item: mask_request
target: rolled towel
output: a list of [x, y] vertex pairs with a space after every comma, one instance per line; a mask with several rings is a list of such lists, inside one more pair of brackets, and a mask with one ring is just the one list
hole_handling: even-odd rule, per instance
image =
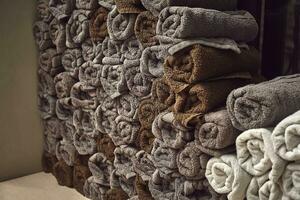
[[126, 193], [125, 191], [120, 188], [113, 188], [109, 190], [108, 191], [104, 196], [104, 199], [111, 200], [127, 200], [129, 198], [127, 194]]
[[195, 146], [194, 142], [187, 144], [185, 148], [180, 152], [179, 153], [177, 157], [177, 164], [179, 173], [186, 177], [188, 179], [199, 180], [204, 178], [205, 176], [205, 172], [207, 163], [210, 157], [210, 156], [202, 152]]
[[56, 47], [56, 49], [58, 53], [62, 53], [65, 51], [66, 47], [66, 36], [65, 25], [56, 18], [54, 18], [49, 25], [49, 31], [50, 37], [53, 43]]
[[92, 199], [98, 200], [99, 199], [103, 199], [106, 193], [110, 188], [107, 186], [102, 185], [97, 183], [96, 178], [92, 176], [90, 176], [85, 182], [83, 189], [83, 190], [85, 197]]
[[53, 15], [59, 20], [62, 20], [66, 18], [71, 15], [72, 12], [75, 8], [75, 0], [49, 0], [50, 10]]
[[300, 173], [299, 162], [296, 162], [288, 164], [283, 175], [282, 180], [283, 192], [288, 198], [286, 199], [295, 199], [295, 200], [300, 198], [299, 187], [300, 189], [299, 183]]
[[259, 189], [259, 198], [263, 200], [274, 200], [281, 199], [283, 195], [282, 191], [279, 185], [279, 184], [269, 180]]
[[55, 76], [54, 80], [56, 93], [58, 98], [65, 98], [70, 96], [70, 93], [71, 89], [76, 82], [78, 81], [71, 72], [63, 72]]
[[64, 131], [61, 133], [63, 140], [68, 141], [68, 142], [73, 143], [74, 141], [74, 136], [76, 132], [76, 130], [72, 122], [65, 121], [64, 123], [65, 127]]
[[121, 53], [122, 42], [120, 41], [113, 40], [108, 37], [106, 37], [103, 42], [102, 45], [102, 51], [104, 56], [103, 61], [102, 59], [103, 64], [112, 65], [118, 65], [124, 62], [121, 59], [122, 54]]
[[138, 118], [141, 125], [144, 129], [150, 129], [152, 128], [152, 124], [155, 119], [159, 113], [159, 110], [157, 109], [156, 102], [151, 99], [145, 99], [141, 101], [138, 108]]
[[77, 131], [82, 130], [86, 132], [90, 132], [94, 130], [95, 130], [95, 122], [94, 111], [90, 111], [78, 109], [79, 110], [75, 110], [73, 114], [73, 124], [75, 127]]
[[96, 88], [92, 86], [90, 86], [83, 82], [79, 82], [74, 85], [73, 86], [70, 93], [70, 96], [73, 98], [72, 103], [75, 107], [90, 110], [94, 110], [97, 108], [98, 104], [96, 90]]
[[73, 48], [80, 47], [80, 44], [88, 37], [89, 33], [89, 25], [90, 11], [84, 10], [74, 10], [66, 26], [66, 46], [69, 48]]
[[156, 25], [158, 21], [158, 18], [153, 15], [152, 14], [150, 11], [144, 11], [138, 15], [136, 20], [134, 29], [135, 33], [135, 35], [144, 47], [149, 47], [158, 44], [158, 41], [156, 37]]
[[91, 39], [89, 38], [87, 39], [81, 44], [82, 54], [83, 59], [87, 62], [89, 61], [91, 62], [93, 61], [95, 57], [94, 50], [94, 45]]
[[273, 141], [276, 153], [278, 154], [284, 159], [288, 161], [295, 161], [300, 160], [300, 145], [299, 147], [300, 139], [300, 111], [297, 112], [289, 116], [283, 120], [277, 125], [272, 134], [272, 141]]
[[56, 147], [58, 143], [59, 143], [61, 139], [59, 138], [54, 137], [51, 135], [44, 135], [43, 138], [43, 149], [47, 152], [54, 155], [56, 154]]
[[94, 43], [99, 43], [103, 41], [108, 35], [107, 26], [107, 17], [109, 12], [106, 8], [102, 7], [99, 7], [93, 14], [89, 23], [89, 30], [90, 36], [91, 38]]
[[291, 75], [283, 77], [279, 77], [269, 81], [254, 85], [249, 85], [232, 91], [227, 100], [227, 108], [232, 122], [235, 127], [241, 130], [244, 130], [253, 128], [257, 128], [274, 126], [286, 117], [291, 114], [300, 109], [300, 105], [298, 95], [300, 91], [299, 85], [300, 79], [300, 74]]
[[193, 134], [186, 128], [182, 126], [176, 121], [173, 113], [168, 111], [167, 111], [160, 113], [154, 121], [152, 127], [152, 132], [155, 137], [163, 141], [164, 145], [170, 148], [176, 149], [180, 149], [184, 147], [187, 143], [193, 140]]
[[129, 196], [125, 199], [128, 199], [128, 197], [132, 197], [136, 195], [136, 190], [134, 186], [135, 176], [130, 177], [132, 178], [127, 178], [117, 173], [117, 170], [114, 170], [111, 175], [110, 180], [111, 189], [115, 190], [116, 188], [117, 190], [110, 194], [109, 193], [110, 191], [108, 192], [109, 196], [113, 195], [111, 196], [114, 198], [111, 198], [116, 200], [120, 199], [116, 197], [120, 196], [117, 194], [122, 191], [123, 194], [128, 194], [125, 196]]
[[42, 168], [45, 173], [51, 173], [53, 172], [53, 168], [54, 166], [58, 161], [55, 155], [49, 153], [45, 151], [43, 151], [42, 158]]
[[63, 71], [63, 69], [61, 59], [62, 59], [60, 54], [58, 54], [56, 50], [51, 48], [50, 49], [46, 49], [46, 50], [40, 53], [39, 60], [39, 67], [50, 74], [52, 76], [54, 76], [59, 73]]
[[104, 57], [102, 49], [103, 44], [102, 43], [98, 43], [93, 45], [93, 50], [95, 57], [93, 61], [93, 63], [98, 64], [102, 64], [103, 57]]
[[50, 12], [49, 1], [50, 0], [38, 0], [37, 3], [37, 7], [36, 5], [37, 9], [38, 17], [39, 19], [45, 21], [43, 22], [47, 22], [46, 23], [51, 21], [53, 17], [52, 13]]
[[[249, 12], [245, 11], [231, 11], [223, 12], [215, 10], [199, 8], [177, 7], [167, 7], [160, 13], [156, 31], [158, 35], [168, 36], [168, 37], [184, 39], [185, 38], [193, 38], [206, 37], [213, 38], [218, 37], [225, 38], [229, 38], [239, 42], [249, 42], [255, 39], [258, 33], [258, 25], [255, 19]], [[193, 27], [199, 27], [196, 29]]]
[[143, 128], [141, 127], [139, 131], [138, 138], [138, 145], [142, 151], [143, 150], [146, 151], [148, 153], [150, 153], [153, 147], [153, 144], [155, 137], [153, 134], [151, 129]]
[[97, 143], [97, 151], [104, 154], [107, 159], [111, 162], [113, 163], [114, 159], [114, 151], [116, 147], [109, 136], [107, 134], [103, 134], [98, 138]]
[[97, 138], [99, 134], [97, 131], [89, 132], [83, 132], [79, 131], [75, 133], [74, 138], [74, 145], [76, 149], [80, 155], [86, 155], [90, 154], [90, 155], [95, 153], [97, 148]]
[[97, 0], [76, 0], [76, 7], [79, 9], [92, 10], [96, 8], [97, 8], [98, 4]]
[[96, 86], [94, 87], [100, 86], [101, 65], [100, 64], [96, 64], [91, 61], [89, 61], [85, 63], [80, 67], [79, 68], [79, 80], [80, 82], [84, 82], [89, 85], [92, 86]]
[[65, 126], [64, 122], [55, 117], [44, 120], [42, 122], [43, 127], [44, 135], [50, 135], [55, 138], [61, 138], [63, 133], [65, 130]]
[[111, 11], [109, 12], [107, 22], [107, 26], [109, 35], [111, 39], [116, 40], [125, 40], [131, 37], [134, 33], [134, 26], [136, 18], [136, 14], [120, 14], [117, 9], [117, 7], [116, 7]]
[[164, 70], [163, 65], [165, 61], [166, 56], [168, 56], [168, 52], [167, 51], [170, 46], [171, 45], [158, 45], [154, 46], [146, 47], [142, 54], [142, 56], [140, 60], [140, 71], [145, 75], [151, 76], [154, 77], [162, 77], [164, 73]]
[[214, 48], [202, 46], [203, 45], [195, 45], [190, 48], [187, 48], [181, 51], [172, 56], [169, 56], [166, 60], [164, 67], [165, 76], [170, 80], [187, 84], [190, 84], [216, 77], [223, 76], [227, 74], [235, 73], [240, 72], [248, 72], [255, 73], [259, 67], [259, 56], [258, 51], [253, 48], [247, 50], [243, 50], [241, 54], [237, 54], [229, 50], [222, 50]]
[[126, 84], [125, 75], [125, 71], [122, 65], [112, 65], [114, 66], [108, 65], [104, 65], [102, 69], [101, 76], [100, 80], [104, 90], [110, 97], [114, 99], [115, 98], [125, 93], [128, 89]]
[[57, 100], [56, 103], [55, 111], [58, 118], [65, 121], [70, 122], [68, 123], [73, 124], [73, 116], [74, 108], [72, 104], [72, 98], [62, 98]]
[[125, 78], [127, 85], [127, 87], [131, 93], [138, 97], [144, 97], [150, 94], [152, 85], [152, 80], [148, 76], [144, 76], [140, 71], [140, 61], [138, 60], [133, 60], [135, 61], [130, 60], [126, 60], [124, 61], [125, 73]]
[[259, 191], [265, 183], [269, 181], [269, 174], [268, 172], [260, 176], [252, 177], [250, 183], [246, 192], [246, 199], [249, 200], [260, 200]]
[[110, 186], [110, 182], [109, 179], [113, 169], [113, 164], [108, 160], [107, 159], [105, 155], [101, 153], [97, 153], [90, 157], [88, 164], [89, 168], [91, 172], [94, 177], [94, 181], [98, 183], [99, 184], [109, 187]]
[[137, 117], [137, 111], [139, 104], [139, 99], [136, 97], [130, 94], [126, 94], [121, 96], [118, 99], [117, 110], [119, 115], [130, 119], [136, 119]]
[[146, 10], [145, 9], [142, 4], [141, 1], [142, 0], [115, 0], [116, 6], [119, 13], [126, 14], [137, 14], [142, 12]]
[[98, 4], [101, 6], [104, 6], [102, 7], [109, 9], [107, 10], [112, 10], [113, 9], [115, 5], [115, 1], [113, 0], [98, 0]]
[[161, 112], [162, 111], [173, 106], [175, 102], [175, 94], [171, 89], [165, 78], [161, 78], [154, 80], [152, 87], [151, 93], [154, 100], [154, 101], [158, 102], [159, 105], [158, 106]]
[[136, 173], [134, 172], [133, 163], [133, 158], [134, 158], [137, 151], [135, 148], [123, 145], [121, 146], [116, 148], [114, 152], [115, 156], [114, 165], [116, 169], [116, 173], [121, 176], [125, 177], [127, 179], [131, 179], [131, 178], [136, 176]]
[[62, 160], [60, 160], [54, 165], [53, 170], [53, 175], [56, 177], [58, 184], [62, 186], [73, 187], [73, 167], [69, 166]]
[[46, 94], [54, 96], [56, 95], [55, 86], [53, 78], [49, 73], [44, 71], [45, 70], [39, 69], [38, 72], [38, 77], [39, 81], [38, 84], [38, 88], [40, 93]]
[[46, 23], [42, 21], [38, 21], [34, 23], [33, 27], [33, 31], [36, 43], [40, 51], [46, 50], [48, 48], [53, 46], [52, 40], [51, 40], [49, 32], [49, 25]]
[[58, 160], [64, 160], [65, 163], [69, 166], [74, 166], [76, 150], [73, 144], [68, 142], [68, 141], [63, 140], [59, 142], [56, 147], [56, 156]]
[[154, 200], [154, 199], [151, 194], [149, 190], [147, 182], [146, 182], [139, 176], [137, 176], [135, 180], [135, 187], [137, 191], [138, 197], [137, 195], [137, 200], [141, 199], [146, 200]]
[[142, 150], [138, 152], [137, 152], [134, 158], [132, 159], [133, 163], [134, 170], [138, 175], [143, 181], [148, 181], [150, 180], [152, 175], [156, 169], [154, 165], [153, 160], [150, 154]]
[[197, 124], [194, 134], [195, 134], [195, 142], [197, 147], [208, 154], [214, 156], [221, 155], [226, 153], [235, 151], [235, 141], [238, 136], [241, 132], [233, 127], [228, 114], [227, 110], [222, 108], [214, 112], [209, 113], [204, 115], [201, 119]]
[[38, 97], [38, 106], [40, 113], [40, 115], [42, 119], [47, 119], [52, 117], [55, 116], [56, 102], [56, 98], [46, 94], [42, 95], [40, 94]]
[[80, 66], [84, 63], [84, 60], [82, 56], [82, 52], [79, 48], [76, 48], [72, 49], [68, 49], [63, 53], [62, 58], [62, 64], [65, 70], [71, 72], [76, 72]]
[[142, 45], [138, 39], [134, 36], [132, 36], [132, 37], [124, 41], [121, 47], [122, 59], [123, 60], [139, 60], [141, 58], [143, 50], [144, 49]]
[[271, 170], [270, 175], [270, 179], [276, 182], [281, 176], [284, 170], [285, 166], [285, 161], [278, 156], [275, 151], [271, 137], [272, 129], [251, 129], [242, 133], [236, 140], [237, 156], [239, 164], [242, 168], [250, 174], [254, 176], [261, 176]]
[[80, 194], [84, 195], [84, 185], [87, 179], [91, 176], [91, 172], [90, 172], [88, 167], [84, 165], [76, 165], [75, 167], [74, 165], [73, 178], [73, 185], [74, 189], [80, 193]]
[[219, 158], [211, 158], [208, 162], [205, 175], [208, 180], [210, 184], [217, 193], [224, 194], [228, 194], [227, 196], [229, 200], [243, 200], [245, 197], [247, 188], [251, 180], [250, 175], [241, 168], [238, 163], [236, 156], [232, 154], [224, 155]]

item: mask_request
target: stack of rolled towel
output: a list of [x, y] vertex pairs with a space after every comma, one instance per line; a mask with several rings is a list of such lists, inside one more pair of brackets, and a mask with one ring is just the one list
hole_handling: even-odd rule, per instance
[[42, 160], [44, 171], [54, 175], [60, 185], [72, 187], [87, 197], [94, 200], [111, 199], [119, 200], [170, 199], [186, 200], [191, 199], [214, 199], [275, 198], [297, 199], [297, 162], [300, 158], [297, 148], [299, 143], [297, 135], [297, 114], [286, 119], [274, 129], [275, 125], [292, 113], [300, 109], [299, 102], [298, 76], [285, 77], [256, 85], [246, 85], [260, 82], [257, 73], [260, 61], [257, 49], [246, 44], [257, 37], [258, 26], [251, 13], [236, 10], [237, 0], [184, 0], [38, 0], [37, 7], [38, 19], [34, 26], [34, 33], [39, 53], [39, 105], [44, 131], [44, 151]]

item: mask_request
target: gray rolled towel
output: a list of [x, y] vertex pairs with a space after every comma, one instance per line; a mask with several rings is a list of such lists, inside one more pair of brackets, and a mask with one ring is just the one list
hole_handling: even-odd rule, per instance
[[93, 63], [97, 64], [101, 64], [102, 62], [103, 57], [104, 57], [102, 49], [102, 45], [103, 47], [102, 43], [98, 43], [98, 44], [93, 45], [93, 49], [94, 55], [95, 56], [93, 60]]
[[110, 186], [110, 180], [109, 182], [110, 176], [114, 168], [113, 164], [108, 160], [104, 154], [100, 153], [97, 153], [95, 154], [89, 158], [88, 165], [91, 172], [94, 177], [94, 180], [98, 183], [104, 186]]
[[135, 148], [124, 145], [121, 146], [116, 148], [114, 152], [115, 157], [114, 161], [114, 165], [117, 174], [126, 178], [127, 179], [131, 179], [131, 178], [136, 176], [136, 174], [133, 167], [133, 158], [134, 158], [137, 151]]
[[[246, 11], [233, 11], [223, 12], [214, 10], [199, 8], [177, 7], [166, 7], [160, 14], [158, 23], [156, 31], [158, 35], [168, 36], [169, 37], [182, 39], [185, 38], [193, 38], [206, 37], [215, 38], [213, 37], [229, 38], [241, 42], [247, 42], [251, 41], [255, 39], [258, 33], [258, 25], [255, 19], [251, 14]], [[193, 28], [197, 26], [197, 29]]]
[[70, 96], [70, 93], [71, 89], [76, 82], [78, 81], [75, 77], [73, 73], [69, 72], [63, 72], [55, 76], [54, 81], [56, 93], [58, 98], [65, 98]]
[[118, 13], [116, 6], [112, 11], [109, 12], [107, 22], [107, 27], [109, 35], [110, 38], [114, 40], [125, 40], [129, 38], [133, 35], [134, 35], [134, 28], [135, 22], [137, 15], [135, 14], [122, 14]]
[[141, 58], [143, 50], [144, 49], [142, 45], [138, 39], [134, 36], [133, 36], [127, 40], [125, 40], [121, 47], [122, 59], [123, 60], [137, 60]]
[[58, 53], [62, 53], [65, 51], [66, 47], [66, 32], [65, 28], [66, 28], [65, 24], [64, 24], [58, 20], [59, 19], [54, 18], [49, 25], [49, 31], [50, 37], [53, 43], [56, 47], [56, 49]]
[[131, 94], [126, 94], [121, 96], [117, 99], [118, 101], [117, 107], [118, 113], [119, 115], [127, 118], [136, 120], [137, 119], [138, 109], [140, 103], [139, 99], [135, 96]]
[[34, 23], [33, 30], [34, 37], [37, 45], [40, 51], [42, 51], [50, 47], [54, 46], [50, 37], [49, 29], [49, 25], [46, 23], [42, 21], [38, 21]]
[[47, 94], [39, 94], [38, 99], [38, 106], [40, 113], [41, 118], [43, 119], [47, 119], [53, 117], [51, 116], [55, 116], [56, 100], [58, 100], [54, 97]]
[[66, 26], [66, 46], [69, 48], [73, 48], [80, 47], [81, 43], [82, 43], [86, 40], [89, 35], [89, 25], [90, 11], [84, 10], [74, 10]]
[[104, 7], [105, 8], [109, 9], [107, 10], [112, 10], [113, 9], [115, 5], [115, 1], [113, 0], [98, 0], [98, 4]]
[[76, 149], [80, 155], [91, 155], [95, 153], [97, 149], [97, 139], [99, 135], [99, 132], [96, 131], [90, 132], [77, 131], [74, 136], [74, 145]]
[[57, 145], [60, 141], [61, 140], [50, 135], [44, 135], [43, 145], [43, 149], [47, 152], [53, 155], [56, 155], [56, 147]]
[[55, 138], [61, 138], [63, 133], [65, 130], [65, 126], [64, 122], [55, 117], [51, 118], [48, 119], [42, 121], [44, 133], [44, 135], [50, 135]]
[[133, 163], [134, 171], [141, 177], [143, 181], [150, 181], [152, 175], [156, 169], [153, 162], [154, 162], [150, 154], [142, 150], [138, 152], [137, 152], [134, 158], [132, 159]]
[[61, 120], [67, 121], [68, 123], [73, 124], [73, 117], [74, 107], [72, 103], [73, 99], [69, 97], [65, 97], [67, 98], [62, 98], [57, 100], [56, 103], [56, 107], [55, 109], [57, 117]]
[[69, 166], [73, 166], [75, 161], [76, 151], [75, 146], [71, 143], [70, 143], [67, 141], [63, 140], [58, 143], [57, 142], [56, 151], [56, 156], [58, 160], [64, 160], [67, 165]]
[[300, 74], [296, 74], [288, 76], [279, 77], [269, 81], [254, 85], [249, 85], [232, 91], [227, 100], [227, 107], [231, 121], [236, 128], [243, 130], [254, 128], [266, 127], [270, 127], [275, 125], [289, 115], [300, 109], [300, 89], [299, 85], [300, 81]]
[[80, 82], [84, 82], [88, 85], [98, 87], [96, 86], [100, 86], [100, 77], [101, 73], [102, 65], [93, 63], [92, 61], [87, 61], [89, 62], [85, 62], [82, 66], [79, 67], [79, 76], [78, 74], [79, 80]]
[[115, 191], [110, 191], [113, 192], [109, 195], [115, 196], [116, 199], [128, 199], [128, 197], [125, 198], [124, 195], [125, 194], [130, 197], [132, 197], [136, 195], [136, 191], [134, 183], [135, 181], [135, 176], [129, 177], [131, 178], [126, 178], [126, 176], [123, 176], [117, 172], [116, 168], [112, 173], [110, 179], [110, 183], [111, 189], [115, 190], [113, 189], [121, 190], [124, 194], [122, 195], [120, 196], [124, 196], [119, 198], [118, 197], [119, 194], [114, 192]]
[[76, 48], [72, 49], [68, 49], [63, 53], [62, 58], [62, 64], [65, 70], [70, 72], [77, 73], [75, 72], [79, 70], [78, 69], [84, 62], [83, 55], [82, 57], [82, 52], [79, 48]]
[[62, 132], [61, 133], [63, 140], [67, 141], [71, 143], [75, 142], [74, 141], [74, 136], [76, 132], [76, 130], [72, 123], [71, 123], [67, 121], [65, 122], [64, 123], [64, 131]]
[[39, 69], [38, 72], [38, 78], [39, 82], [38, 85], [38, 89], [39, 93], [44, 94], [48, 94], [54, 96], [56, 95], [54, 80], [52, 76], [48, 73], [41, 69]]
[[86, 132], [90, 132], [94, 130], [95, 128], [95, 122], [94, 111], [90, 110], [86, 110], [78, 109], [74, 111], [73, 116], [73, 124], [75, 127], [77, 131], [82, 130]]
[[87, 85], [87, 84], [83, 82], [79, 82], [74, 85], [73, 86], [71, 90], [70, 95], [72, 99], [72, 105], [77, 108], [80, 108], [90, 110], [95, 110], [97, 107], [99, 102], [97, 100], [97, 91], [95, 87]]
[[53, 17], [53, 16], [50, 10], [49, 4], [49, 0], [38, 0], [37, 3], [36, 7], [37, 7], [38, 18], [41, 20], [42, 20], [47, 23], [51, 21]]
[[93, 61], [95, 57], [94, 50], [94, 45], [91, 39], [89, 38], [85, 40], [81, 45], [83, 59], [86, 61]]
[[122, 42], [110, 39], [109, 37], [106, 37], [103, 42], [102, 45], [102, 52], [104, 57], [102, 61], [103, 64], [112, 65], [118, 65], [122, 63], [123, 63], [122, 58], [121, 48], [122, 46]]
[[85, 198], [86, 197], [95, 200], [100, 200], [104, 198], [104, 196], [106, 193], [110, 188], [111, 187], [107, 186], [97, 183], [97, 180], [93, 175], [86, 180], [83, 189]]
[[98, 4], [97, 0], [76, 0], [76, 7], [79, 9], [92, 10], [97, 8]]
[[62, 59], [61, 54], [58, 54], [56, 50], [52, 48], [49, 48], [44, 51], [40, 52], [39, 59], [39, 67], [50, 74], [52, 76], [54, 76], [59, 73], [63, 71], [62, 63]]
[[73, 11], [75, 8], [75, 0], [49, 0], [50, 10], [51, 12], [55, 17], [56, 18], [61, 21], [70, 16]]

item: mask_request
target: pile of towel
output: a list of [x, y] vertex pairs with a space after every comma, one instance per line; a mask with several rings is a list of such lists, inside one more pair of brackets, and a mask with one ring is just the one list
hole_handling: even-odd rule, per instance
[[44, 151], [42, 161], [44, 171], [55, 176], [59, 184], [74, 188], [88, 198], [95, 200], [176, 199], [180, 200], [207, 199], [277, 199], [283, 195], [286, 199], [299, 199], [297, 184], [298, 163], [300, 159], [298, 151], [299, 113], [285, 118], [300, 109], [299, 92], [300, 75], [285, 77], [262, 83], [257, 72], [260, 66], [259, 54], [256, 48], [246, 45], [258, 35], [258, 26], [253, 16], [245, 11], [237, 11], [237, 0], [189, 0], [185, 1], [165, 0], [38, 0], [37, 8], [38, 18], [34, 26], [34, 33], [39, 53], [39, 67], [38, 71], [39, 83], [38, 101], [44, 130]]

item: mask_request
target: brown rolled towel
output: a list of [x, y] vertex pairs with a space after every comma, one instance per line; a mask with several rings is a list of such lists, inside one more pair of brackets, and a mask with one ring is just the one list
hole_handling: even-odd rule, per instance
[[134, 30], [137, 38], [142, 44], [145, 47], [153, 46], [158, 44], [158, 39], [154, 36], [156, 36], [156, 25], [158, 21], [158, 17], [156, 17], [149, 11], [144, 11], [138, 15], [135, 24]]
[[58, 184], [62, 186], [73, 187], [73, 167], [69, 166], [62, 160], [60, 160], [54, 165], [53, 169], [53, 173], [57, 180]]
[[155, 137], [152, 132], [151, 129], [144, 128], [140, 128], [138, 138], [138, 144], [140, 148], [141, 149], [148, 153], [150, 153], [152, 149], [153, 145], [153, 144]]
[[119, 13], [126, 14], [131, 14], [129, 13], [135, 14], [140, 13], [146, 10], [143, 6], [141, 2], [141, 0], [115, 0], [116, 6], [118, 10]]
[[242, 50], [241, 54], [237, 54], [230, 50], [223, 50], [199, 45], [195, 45], [190, 48], [187, 48], [179, 52], [174, 55], [167, 58], [164, 66], [164, 70], [166, 78], [175, 82], [181, 82], [186, 84], [190, 84], [216, 77], [223, 76], [229, 74], [240, 72], [246, 72], [255, 73], [258, 69], [260, 64], [259, 54], [257, 50], [251, 47], [249, 50]]
[[91, 175], [91, 173], [88, 167], [84, 165], [77, 165], [79, 166], [74, 166], [73, 177], [73, 185], [76, 190], [80, 193], [84, 195], [83, 187], [84, 187], [85, 182]]
[[151, 194], [148, 187], [148, 183], [143, 180], [140, 176], [136, 176], [135, 183], [136, 190], [138, 195], [138, 198], [142, 200], [154, 200], [154, 199]]
[[140, 104], [138, 110], [138, 115], [139, 121], [141, 125], [144, 129], [151, 129], [152, 125], [153, 122], [156, 117], [159, 113], [159, 110], [157, 109], [156, 102], [151, 99], [144, 99]]
[[94, 12], [89, 23], [89, 27], [90, 35], [91, 38], [94, 43], [102, 42], [108, 34], [107, 27], [107, 23], [106, 25], [108, 13], [109, 12], [106, 8], [102, 7], [100, 7], [96, 10], [95, 14]]
[[109, 136], [106, 134], [102, 134], [97, 141], [97, 148], [98, 152], [99, 152], [103, 153], [106, 157], [106, 158], [112, 162], [113, 162], [115, 157], [114, 155], [114, 151], [116, 147]]
[[108, 190], [104, 196], [104, 198], [102, 199], [109, 200], [127, 200], [129, 198], [127, 194], [120, 188], [113, 188], [109, 190]]
[[55, 155], [53, 155], [45, 151], [44, 151], [42, 155], [42, 168], [45, 173], [51, 173], [53, 172], [53, 168], [54, 166], [58, 161]]

